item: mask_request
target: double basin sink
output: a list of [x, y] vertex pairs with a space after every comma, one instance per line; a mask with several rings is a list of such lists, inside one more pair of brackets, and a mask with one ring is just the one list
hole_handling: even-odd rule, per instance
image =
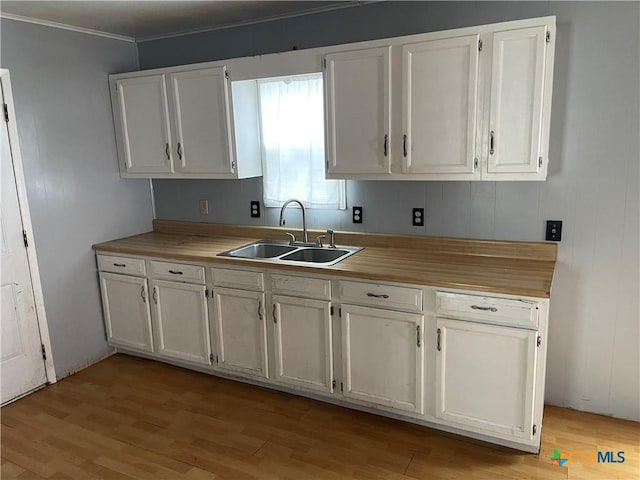
[[291, 245], [285, 242], [272, 241], [268, 240], [262, 240], [247, 245], [218, 254], [220, 256], [239, 258], [257, 259], [279, 263], [308, 264], [327, 266], [333, 265], [356, 253], [362, 249], [361, 247], [345, 247], [341, 246], [336, 248], [320, 247], [306, 244], [302, 245]]

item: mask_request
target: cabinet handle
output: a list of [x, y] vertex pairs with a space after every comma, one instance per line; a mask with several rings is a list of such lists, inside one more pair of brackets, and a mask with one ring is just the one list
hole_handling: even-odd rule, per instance
[[490, 149], [489, 151], [490, 155], [493, 155], [495, 150], [494, 149], [495, 132], [493, 130], [491, 131], [490, 132]]
[[126, 264], [118, 263], [113, 263], [113, 266], [120, 267], [126, 267]]
[[388, 134], [385, 134], [384, 139], [384, 155], [385, 157], [388, 156]]
[[469, 308], [476, 310], [487, 311], [493, 312], [497, 312], [499, 310], [495, 307], [486, 307], [477, 305], [473, 305]]
[[272, 310], [272, 315], [274, 323], [275, 324], [277, 324], [276, 309], [276, 304], [274, 304]]
[[165, 151], [167, 158], [168, 161], [170, 161], [170, 152], [169, 143], [167, 142], [166, 144]]
[[144, 286], [141, 286], [141, 291], [140, 293], [143, 303], [146, 303], [146, 299], [145, 290]]
[[179, 141], [177, 144], [177, 153], [180, 160], [182, 160], [182, 151], [181, 144]]
[[441, 330], [439, 327], [437, 330], [437, 350], [440, 351], [441, 351]]
[[407, 136], [405, 133], [403, 136], [403, 156], [406, 157], [407, 157]]
[[422, 326], [418, 325], [416, 327], [416, 339], [418, 349], [420, 346], [421, 348], [421, 327]]
[[262, 306], [261, 301], [259, 301], [258, 304], [258, 314], [259, 320], [263, 321]]
[[386, 294], [377, 294], [369, 292], [366, 294], [368, 297], [377, 298], [388, 299], [390, 295]]
[[157, 290], [155, 286], [153, 288], [153, 292], [152, 296], [155, 304], [157, 305]]
[[176, 275], [183, 275], [183, 272], [181, 271], [173, 270], [169, 270], [169, 273]]

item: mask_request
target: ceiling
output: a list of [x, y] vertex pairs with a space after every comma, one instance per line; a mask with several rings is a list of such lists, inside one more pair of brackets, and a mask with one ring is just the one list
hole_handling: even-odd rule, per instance
[[357, 5], [361, 3], [357, 1], [226, 1], [208, 0], [192, 1], [188, 0], [180, 1], [173, 0], [155, 1], [140, 0], [59, 1], [55, 0], [43, 1], [9, 1], [1, 0], [0, 5], [0, 13], [10, 18], [16, 16], [105, 33], [133, 38], [137, 40], [168, 35], [230, 26]]

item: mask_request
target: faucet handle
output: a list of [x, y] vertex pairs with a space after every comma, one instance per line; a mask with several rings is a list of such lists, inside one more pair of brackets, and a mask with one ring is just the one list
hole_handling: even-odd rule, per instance
[[335, 241], [335, 235], [333, 230], [331, 229], [327, 229], [326, 234], [328, 236], [329, 240], [329, 248], [336, 248]]
[[285, 232], [285, 236], [286, 234], [289, 238], [289, 245], [293, 245], [296, 241], [295, 235], [289, 232]]
[[315, 246], [321, 248], [323, 247], [322, 240], [324, 238], [326, 238], [326, 235], [322, 234], [322, 235], [317, 236], [315, 242]]

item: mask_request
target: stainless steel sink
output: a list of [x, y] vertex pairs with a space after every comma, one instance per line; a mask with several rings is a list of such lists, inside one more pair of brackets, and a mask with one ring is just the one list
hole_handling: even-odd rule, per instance
[[222, 254], [220, 255], [227, 256], [245, 258], [259, 258], [261, 259], [277, 257], [296, 250], [296, 247], [282, 244], [263, 242], [256, 242]]
[[305, 244], [301, 245], [290, 245], [284, 242], [262, 240], [246, 245], [218, 254], [220, 256], [263, 260], [275, 263], [304, 264], [309, 264], [326, 266], [333, 265], [354, 254], [361, 250], [361, 247], [338, 247], [340, 248], [317, 247]]

